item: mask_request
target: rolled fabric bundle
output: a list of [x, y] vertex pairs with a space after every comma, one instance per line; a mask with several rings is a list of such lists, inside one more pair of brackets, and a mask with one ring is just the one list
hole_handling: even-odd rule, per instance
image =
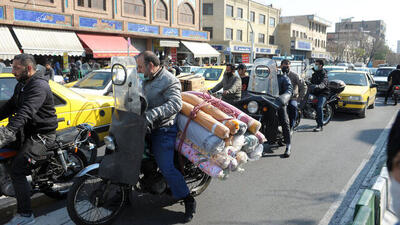
[[[223, 150], [225, 146], [225, 141], [222, 139], [216, 136], [206, 129], [194, 121], [191, 121], [188, 126], [186, 133], [186, 138], [193, 142], [195, 144], [200, 148], [207, 152], [209, 154], [211, 154], [223, 151]], [[183, 132], [188, 120], [188, 119], [189, 118], [182, 114], [178, 114], [177, 121], [179, 130]]]
[[264, 135], [265, 134], [262, 134], [259, 130], [255, 135], [258, 139], [260, 144], [262, 144], [267, 141], [267, 140]]
[[244, 152], [242, 151], [240, 151], [236, 153], [236, 159], [239, 165], [241, 165], [247, 162], [248, 160], [248, 155]]
[[[211, 104], [219, 109], [224, 112], [225, 112], [229, 115], [234, 117], [239, 120], [245, 122], [248, 126], [248, 130], [254, 134], [255, 134], [259, 131], [261, 127], [261, 123], [253, 118], [249, 116], [240, 110], [233, 106], [208, 94], [203, 93], [194, 91], [187, 92], [195, 95], [205, 100], [208, 98], [212, 100]], [[232, 113], [227, 113], [229, 111]], [[204, 96], [207, 95], [207, 98]]]
[[259, 144], [253, 152], [252, 152], [248, 155], [249, 157], [249, 161], [253, 161], [258, 160], [262, 157], [263, 149], [264, 148], [262, 144]]
[[[218, 121], [216, 120], [211, 116], [204, 112], [200, 110], [197, 114], [196, 118], [193, 120], [214, 134], [222, 139], [224, 139], [229, 137], [230, 131], [227, 127]], [[193, 112], [194, 106], [186, 102], [182, 102], [182, 108], [181, 113], [188, 117], [190, 117], [192, 110]]]
[[232, 142], [232, 146], [237, 149], [239, 150], [242, 149], [242, 148], [245, 143], [245, 139], [244, 135], [240, 135], [238, 136], [234, 136]]
[[244, 135], [245, 139], [244, 144], [241, 150], [247, 153], [250, 153], [254, 151], [258, 145], [259, 143], [258, 139], [255, 135], [248, 133], [247, 133]]
[[248, 126], [247, 128], [247, 124], [239, 120], [239, 129], [237, 133], [236, 132], [235, 136], [241, 135], [244, 135], [246, 133]]
[[[198, 167], [201, 170], [208, 175], [215, 178], [224, 179], [226, 176], [223, 170], [218, 166], [210, 161], [209, 158], [201, 154], [197, 151], [193, 149], [188, 145], [184, 143], [183, 144], [180, 153], [185, 156], [188, 160]], [[176, 142], [176, 148], [178, 151], [179, 142]]]

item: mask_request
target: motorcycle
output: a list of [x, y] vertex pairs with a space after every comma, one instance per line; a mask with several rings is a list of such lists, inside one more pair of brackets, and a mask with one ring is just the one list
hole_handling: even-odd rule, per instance
[[395, 103], [395, 105], [397, 105], [399, 96], [400, 96], [400, 85], [393, 85], [393, 99]]
[[[57, 132], [55, 143], [51, 146], [46, 146], [46, 154], [39, 160], [29, 159], [31, 171], [31, 175], [27, 177], [32, 189], [32, 195], [40, 192], [52, 198], [59, 199], [65, 198], [75, 175], [88, 164], [84, 151], [93, 150], [97, 147], [95, 144], [90, 142], [90, 137], [93, 130], [92, 126], [88, 124], [81, 124], [75, 127], [65, 129]], [[0, 150], [0, 196], [16, 197], [9, 173], [6, 168], [10, 164], [12, 159], [18, 152], [14, 150], [5, 148]], [[40, 141], [40, 134], [33, 140]]]
[[[145, 142], [146, 124], [145, 114], [147, 103], [141, 92], [141, 86], [135, 69], [128, 75], [126, 68], [130, 66], [137, 67], [134, 57], [112, 57], [112, 70], [113, 95], [115, 100], [115, 109], [112, 119], [109, 136], [105, 137], [106, 154], [100, 163], [90, 165], [80, 172], [76, 177], [67, 198], [67, 208], [70, 218], [77, 224], [111, 224], [121, 212], [128, 201], [133, 202], [133, 193], [167, 194], [171, 192], [158, 168], [154, 158]], [[182, 173], [193, 197], [199, 195], [207, 188], [211, 181], [211, 177], [205, 174], [193, 164], [183, 158], [179, 158], [175, 164]]]
[[[333, 117], [334, 113], [337, 108], [338, 102], [340, 99], [339, 94], [344, 91], [346, 85], [343, 81], [339, 80], [333, 80], [329, 81], [329, 85], [330, 93], [324, 106], [323, 107], [323, 117], [322, 121], [324, 126], [330, 122]], [[298, 106], [298, 114], [296, 122], [294, 128], [297, 128], [300, 123], [302, 117], [305, 118], [314, 120], [316, 119], [317, 111], [318, 99], [315, 95], [310, 93], [310, 88], [308, 88], [303, 102], [299, 108]], [[310, 87], [311, 83], [306, 81], [308, 87]]]

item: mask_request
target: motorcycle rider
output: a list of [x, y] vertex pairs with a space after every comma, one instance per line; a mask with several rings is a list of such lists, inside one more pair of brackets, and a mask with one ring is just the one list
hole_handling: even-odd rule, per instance
[[307, 86], [304, 80], [296, 73], [290, 70], [290, 66], [291, 62], [287, 59], [283, 59], [281, 62], [281, 67], [282, 73], [287, 74], [291, 82], [293, 90], [293, 93], [291, 98], [287, 107], [287, 111], [289, 116], [290, 126], [291, 130], [293, 130], [298, 114], [298, 103], [301, 102], [305, 95], [307, 90]]
[[317, 98], [318, 99], [317, 112], [316, 110], [317, 116], [316, 120], [317, 124], [317, 126], [318, 127], [314, 128], [314, 132], [324, 131], [323, 130], [323, 108], [327, 100], [327, 98], [330, 92], [329, 90], [328, 83], [328, 77], [326, 72], [323, 68], [324, 64], [323, 60], [319, 60], [321, 59], [315, 61], [314, 72], [312, 75], [310, 89], [310, 93], [314, 94]]
[[222, 87], [223, 89], [222, 100], [231, 104], [241, 99], [241, 88], [242, 86], [241, 79], [235, 72], [235, 66], [231, 64], [227, 64], [226, 67], [226, 71], [224, 75], [223, 80], [219, 83], [213, 88], [210, 90], [210, 94], [218, 92]]
[[279, 92], [278, 105], [280, 106], [278, 110], [279, 123], [281, 125], [284, 138], [284, 141], [286, 145], [286, 149], [283, 155], [283, 157], [287, 158], [290, 157], [291, 151], [291, 135], [288, 115], [287, 110], [287, 105], [289, 100], [292, 95], [293, 91], [293, 88], [290, 80], [289, 77], [282, 73], [278, 73], [277, 79], [278, 77]]
[[179, 80], [173, 75], [160, 65], [160, 61], [156, 55], [150, 51], [143, 51], [137, 58], [137, 68], [139, 75], [143, 81], [143, 90], [148, 102], [148, 108], [146, 112], [146, 117], [148, 124], [148, 129], [151, 130], [151, 149], [155, 157], [157, 163], [172, 192], [173, 197], [177, 199], [184, 199], [185, 209], [184, 221], [187, 222], [191, 221], [196, 209], [196, 201], [190, 193], [183, 176], [174, 166], [174, 152], [178, 129], [176, 123], [176, 116], [180, 111], [182, 107], [181, 88]]
[[33, 56], [28, 54], [21, 54], [14, 57], [13, 64], [13, 73], [18, 82], [14, 90], [14, 94], [9, 101], [0, 108], [0, 120], [9, 118], [8, 126], [0, 128], [0, 148], [11, 143], [18, 148], [18, 153], [13, 159], [11, 164], [9, 170], [17, 201], [17, 214], [7, 225], [28, 224], [33, 224], [35, 221], [31, 207], [31, 202], [30, 198], [31, 194], [30, 186], [27, 180], [26, 176], [30, 175], [30, 164], [37, 155], [45, 151], [46, 145], [50, 145], [55, 141], [57, 124], [57, 119], [54, 106], [53, 94], [42, 70], [36, 70], [36, 63]]
[[249, 75], [246, 71], [247, 68], [245, 64], [241, 64], [237, 67], [237, 71], [241, 79], [242, 84], [242, 88], [241, 90], [242, 92], [247, 91], [247, 89], [249, 82]]
[[393, 86], [396, 85], [400, 85], [400, 65], [397, 65], [396, 69], [391, 72], [388, 77], [388, 81], [389, 87], [386, 93], [385, 99], [384, 103], [387, 104], [387, 101], [388, 97], [392, 94], [393, 90]]

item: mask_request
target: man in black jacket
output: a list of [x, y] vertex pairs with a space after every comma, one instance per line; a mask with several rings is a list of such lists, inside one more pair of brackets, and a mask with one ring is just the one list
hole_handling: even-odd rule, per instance
[[289, 77], [284, 74], [281, 74], [276, 77], [278, 77], [279, 93], [280, 97], [279, 98], [279, 102], [281, 107], [278, 110], [278, 112], [279, 122], [282, 128], [282, 132], [284, 137], [284, 141], [286, 145], [286, 149], [284, 154], [283, 157], [287, 158], [290, 156], [291, 152], [291, 135], [290, 131], [289, 118], [287, 112], [287, 106], [291, 96], [292, 96], [293, 91], [293, 87], [289, 78]]
[[312, 75], [311, 81], [312, 85], [310, 87], [310, 93], [314, 94], [317, 98], [318, 99], [317, 112], [317, 119], [316, 117], [317, 127], [313, 130], [316, 132], [323, 131], [323, 108], [326, 102], [330, 92], [329, 90], [328, 81], [328, 77], [326, 72], [323, 68], [324, 64], [323, 60], [316, 60], [314, 68], [314, 72]]
[[0, 120], [9, 118], [8, 126], [0, 128], [0, 148], [10, 144], [17, 146], [18, 152], [14, 158], [9, 169], [12, 182], [17, 200], [17, 215], [7, 224], [31, 224], [35, 222], [31, 207], [30, 194], [31, 196], [30, 186], [26, 178], [31, 173], [30, 165], [40, 153], [44, 153], [47, 146], [51, 145], [54, 141], [56, 136], [55, 132], [58, 125], [54, 105], [53, 95], [47, 80], [41, 70], [36, 71], [36, 64], [32, 55], [26, 54], [16, 55], [13, 61], [13, 73], [18, 81], [14, 91], [14, 94], [9, 101], [0, 108]]
[[387, 100], [390, 95], [392, 94], [393, 90], [393, 85], [400, 85], [400, 65], [397, 65], [396, 69], [391, 72], [388, 77], [388, 81], [389, 87], [386, 93], [385, 100], [385, 102], [383, 103], [387, 104]]

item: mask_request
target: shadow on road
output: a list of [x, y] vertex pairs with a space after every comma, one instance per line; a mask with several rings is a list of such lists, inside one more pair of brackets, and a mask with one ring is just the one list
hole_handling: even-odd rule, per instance
[[357, 138], [359, 140], [367, 143], [373, 145], [376, 141], [380, 135], [383, 131], [383, 129], [369, 129], [367, 130], [363, 130], [358, 133]]
[[317, 222], [313, 220], [295, 219], [291, 219], [293, 220], [263, 220], [250, 222], [238, 221], [230, 221], [212, 222], [208, 224], [213, 225], [224, 225], [228, 224], [233, 225], [245, 225], [264, 224], [284, 225], [310, 225], [317, 224]]

